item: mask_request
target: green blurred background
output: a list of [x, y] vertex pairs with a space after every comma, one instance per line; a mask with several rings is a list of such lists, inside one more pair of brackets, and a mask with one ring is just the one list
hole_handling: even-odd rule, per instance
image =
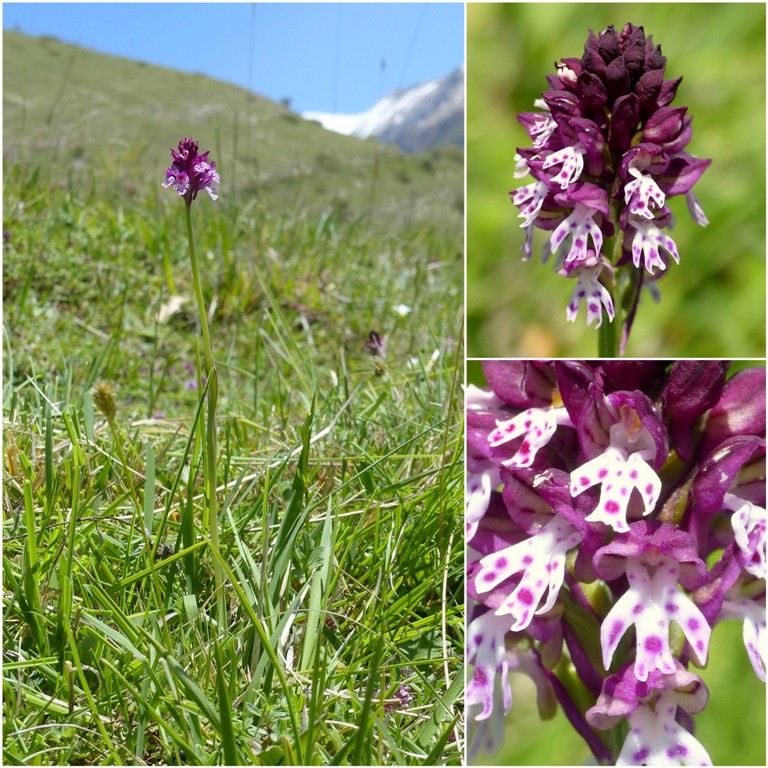
[[[709, 689], [710, 699], [703, 713], [694, 717], [696, 737], [707, 751], [715, 766], [736, 765], [764, 766], [766, 762], [766, 686], [756, 676], [749, 663], [742, 639], [742, 626], [740, 622], [728, 621], [714, 627], [710, 644], [708, 668], [701, 670], [691, 667], [705, 682]], [[504, 748], [494, 755], [478, 754], [474, 765], [595, 765], [594, 757], [586, 744], [570, 725], [559, 707], [555, 719], [541, 722], [535, 703], [535, 689], [530, 679], [519, 674], [511, 674], [513, 699], [512, 708], [507, 719]]]
[[533, 102], [547, 87], [545, 76], [563, 56], [581, 56], [590, 27], [597, 32], [613, 23], [618, 30], [628, 21], [643, 26], [667, 58], [666, 77], [684, 76], [673, 105], [687, 105], [693, 117], [693, 137], [687, 148], [692, 154], [714, 160], [694, 189], [711, 224], [704, 229], [692, 222], [682, 196], [669, 201], [677, 224], [672, 233], [682, 259], [659, 283], [663, 299], [656, 305], [645, 292], [626, 354], [631, 357], [765, 357], [765, 4], [550, 4], [546, 3], [468, 4], [467, 15], [467, 354], [471, 357], [576, 357], [597, 355], [597, 331], [586, 326], [583, 306], [575, 323], [566, 323], [565, 308], [575, 282], [554, 275], [550, 264], [541, 265], [540, 250], [547, 233], [535, 230], [533, 259], [526, 265], [519, 254], [525, 236], [507, 192], [528, 182], [513, 178], [515, 150], [532, 143], [514, 115], [523, 111], [534, 111]]

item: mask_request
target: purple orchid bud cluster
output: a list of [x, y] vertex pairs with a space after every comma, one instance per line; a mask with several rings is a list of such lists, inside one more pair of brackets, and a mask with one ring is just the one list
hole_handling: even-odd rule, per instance
[[709, 663], [709, 639], [718, 622], [733, 618], [742, 622], [745, 651], [757, 676], [764, 681], [766, 659], [765, 368], [751, 367], [728, 376], [729, 363], [717, 361], [557, 361], [553, 362], [487, 361], [483, 366], [488, 388], [468, 387], [466, 395], [467, 459], [466, 502], [468, 620], [467, 655], [471, 670], [466, 697], [474, 727], [469, 754], [496, 751], [503, 734], [503, 720], [514, 709], [509, 672], [524, 672], [536, 683], [541, 716], [550, 716], [558, 703], [601, 764], [711, 765], [706, 749], [694, 736], [692, 717], [707, 706], [709, 691], [695, 670]]
[[[708, 222], [691, 188], [712, 161], [695, 157], [685, 150], [692, 136], [691, 119], [686, 106], [670, 106], [682, 78], [664, 80], [666, 59], [641, 27], [626, 24], [620, 33], [610, 26], [598, 35], [591, 30], [581, 58], [563, 58], [555, 75], [546, 75], [550, 87], [535, 104], [543, 111], [517, 115], [534, 144], [530, 148], [518, 148], [516, 177], [533, 176], [534, 181], [509, 193], [519, 210], [526, 239], [522, 249], [526, 260], [531, 259], [533, 227], [552, 232], [544, 248], [544, 259], [555, 252], [557, 274], [578, 280], [567, 308], [567, 320], [575, 321], [581, 301], [587, 304], [587, 324], [601, 325], [604, 311], [612, 323], [617, 310], [613, 298], [617, 279], [625, 294], [622, 299], [626, 312], [624, 336], [628, 336], [644, 280], [655, 296], [655, 281], [665, 272], [671, 259], [679, 263], [677, 245], [665, 230], [672, 224], [668, 198], [684, 194], [693, 220], [704, 227]], [[630, 272], [622, 287], [620, 278], [624, 272]], [[606, 248], [608, 238], [615, 238], [611, 249]]]

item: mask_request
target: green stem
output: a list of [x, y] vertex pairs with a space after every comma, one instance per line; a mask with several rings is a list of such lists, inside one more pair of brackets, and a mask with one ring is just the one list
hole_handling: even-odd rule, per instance
[[618, 343], [616, 331], [616, 327], [619, 320], [619, 312], [616, 301], [612, 291], [608, 289], [616, 311], [616, 316], [613, 322], [604, 321], [599, 328], [598, 345], [598, 356], [602, 359], [613, 358], [617, 356]]
[[[206, 492], [209, 533], [211, 544], [215, 550], [219, 550], [217, 480], [216, 410], [218, 397], [217, 371], [214, 363], [206, 310], [195, 252], [191, 220], [191, 202], [185, 204], [186, 226], [194, 286], [202, 332], [207, 384], [207, 410], [205, 422], [206, 432], [206, 446], [204, 460], [204, 480]], [[219, 561], [214, 557], [214, 584], [217, 600], [219, 629], [223, 629], [226, 624], [226, 604], [223, 589], [223, 575]]]
[[[598, 343], [598, 356], [603, 359], [619, 357], [620, 338], [624, 323], [622, 302], [619, 295], [618, 284], [614, 281], [609, 281], [613, 284], [603, 285], [609, 293], [614, 307], [615, 315], [613, 322], [604, 321], [599, 328]], [[617, 234], [605, 243], [604, 253], [611, 253], [609, 258], [612, 265], [616, 264], [621, 256], [622, 244], [622, 235], [618, 222], [618, 213], [614, 212]]]

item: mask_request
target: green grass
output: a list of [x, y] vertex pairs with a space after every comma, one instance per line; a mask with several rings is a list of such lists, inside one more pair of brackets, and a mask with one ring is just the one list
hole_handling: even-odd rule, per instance
[[[469, 357], [596, 357], [598, 334], [579, 317], [575, 323], [565, 322], [565, 307], [573, 287], [536, 256], [528, 264], [521, 261], [523, 234], [507, 193], [524, 182], [513, 178], [515, 149], [531, 145], [515, 114], [533, 109], [533, 103], [547, 87], [545, 77], [562, 57], [581, 55], [589, 28], [599, 31], [613, 23], [618, 30], [628, 21], [645, 28], [667, 57], [667, 78], [683, 77], [674, 105], [687, 105], [693, 118], [693, 137], [688, 147], [691, 154], [712, 159], [712, 164], [694, 188], [711, 224], [702, 229], [692, 221], [681, 197], [670, 200], [680, 260], [658, 284], [663, 297], [657, 305], [646, 295], [640, 307], [627, 351], [630, 357], [765, 357], [765, 6], [758, 4], [707, 4], [705, 13], [692, 4], [511, 4], [469, 4], [467, 16], [467, 349]], [[534, 231], [534, 252], [538, 255], [547, 233]]]
[[[5, 764], [459, 764], [463, 746], [463, 554], [459, 513], [463, 487], [463, 449], [458, 406], [462, 368], [462, 154], [448, 151], [412, 158], [380, 145], [335, 136], [229, 86], [5, 33], [4, 326], [3, 736]], [[197, 323], [181, 201], [159, 186], [173, 146], [186, 132], [211, 149], [222, 176], [220, 201], [203, 196], [193, 205], [193, 225], [219, 378], [218, 431], [219, 547], [214, 546], [203, 520], [201, 387], [193, 388]], [[117, 388], [114, 433], [95, 405], [92, 389], [101, 380]], [[387, 358], [375, 361], [365, 351], [365, 339], [374, 328], [387, 338]], [[215, 565], [224, 575], [226, 627], [216, 623]], [[211, 107], [213, 118], [190, 117], [189, 96]], [[83, 121], [83, 103], [99, 113]], [[397, 698], [403, 684], [412, 698]]]

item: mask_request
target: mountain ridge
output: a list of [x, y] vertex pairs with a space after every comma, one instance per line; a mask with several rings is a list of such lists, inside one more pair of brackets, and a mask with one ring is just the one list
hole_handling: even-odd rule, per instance
[[395, 90], [384, 96], [365, 112], [354, 114], [337, 114], [309, 111], [302, 114], [303, 119], [316, 121], [329, 130], [345, 135], [361, 138], [374, 137], [385, 143], [394, 144], [409, 153], [421, 152], [440, 146], [463, 146], [464, 136], [464, 67], [460, 66], [447, 75], [408, 88]]

